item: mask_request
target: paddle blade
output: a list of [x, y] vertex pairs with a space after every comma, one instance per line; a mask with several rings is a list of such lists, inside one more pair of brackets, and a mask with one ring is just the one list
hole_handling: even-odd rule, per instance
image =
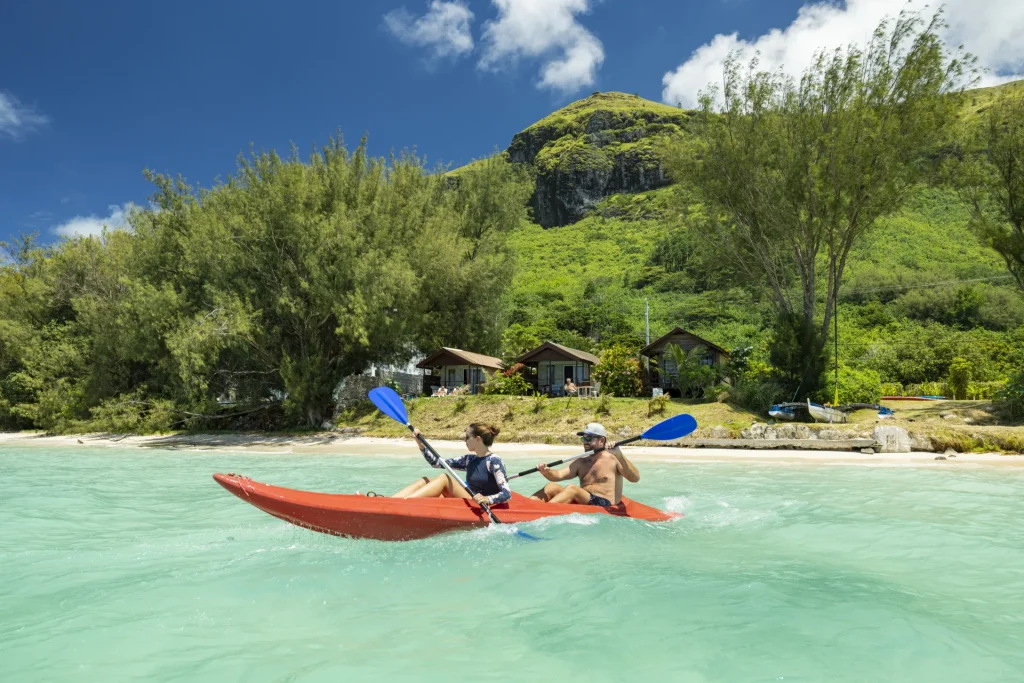
[[401, 398], [394, 390], [388, 387], [378, 387], [371, 390], [368, 396], [372, 403], [382, 412], [403, 425], [408, 425], [408, 419], [406, 410]]
[[665, 420], [653, 426], [641, 434], [642, 439], [666, 441], [678, 439], [686, 436], [696, 430], [697, 423], [694, 417], [688, 414], [681, 414]]

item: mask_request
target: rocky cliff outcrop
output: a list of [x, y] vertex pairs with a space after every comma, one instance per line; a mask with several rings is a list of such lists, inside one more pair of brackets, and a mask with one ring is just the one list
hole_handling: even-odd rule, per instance
[[678, 135], [685, 130], [692, 113], [622, 93], [596, 93], [551, 115], [515, 136], [506, 152], [511, 162], [533, 164], [537, 172], [537, 186], [532, 202], [535, 221], [545, 227], [568, 225], [580, 219], [601, 200], [615, 194], [642, 192], [670, 184], [658, 155], [658, 144], [667, 137]]

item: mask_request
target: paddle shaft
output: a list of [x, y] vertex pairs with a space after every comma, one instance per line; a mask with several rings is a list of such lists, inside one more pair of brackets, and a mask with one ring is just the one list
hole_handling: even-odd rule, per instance
[[[466, 491], [472, 494], [473, 490], [469, 487], [467, 482], [460, 478], [448, 464], [426, 440], [422, 435], [416, 436], [414, 427], [410, 424], [405, 425], [423, 445], [426, 449], [430, 451], [450, 476], [464, 487]], [[486, 503], [478, 502], [481, 507], [489, 516], [492, 521], [496, 524], [502, 523]]]
[[[547, 463], [547, 467], [552, 467], [572, 461], [576, 459], [592, 455], [596, 452], [592, 450], [580, 454], [563, 459]], [[625, 439], [616, 443], [615, 447], [626, 445], [637, 441], [643, 438], [642, 435]], [[539, 471], [538, 468], [533, 468], [508, 477], [509, 480], [528, 475]]]

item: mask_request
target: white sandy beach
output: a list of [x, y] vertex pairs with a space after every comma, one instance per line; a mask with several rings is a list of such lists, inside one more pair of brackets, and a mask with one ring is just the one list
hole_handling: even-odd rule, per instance
[[[28, 433], [0, 433], [0, 450], [6, 447], [82, 448], [154, 448], [195, 451], [223, 451], [280, 454], [296, 454], [379, 455], [420, 457], [410, 439], [392, 439], [330, 434], [307, 436], [269, 436], [242, 434], [212, 434], [152, 436], [121, 436], [101, 435], [53, 436]], [[881, 467], [904, 466], [999, 466], [1024, 467], [1024, 455], [980, 454], [959, 454], [946, 460], [936, 460], [937, 454], [928, 452], [904, 454], [863, 454], [849, 451], [759, 450], [712, 448], [685, 448], [668, 446], [642, 447], [627, 446], [626, 453], [637, 461], [693, 463], [732, 462], [823, 465], [855, 465]], [[580, 451], [574, 446], [518, 443], [502, 443], [495, 446], [495, 452], [518, 462], [529, 460], [532, 453], [538, 461], [570, 456]], [[463, 453], [462, 443], [452, 441], [431, 441], [440, 452]]]

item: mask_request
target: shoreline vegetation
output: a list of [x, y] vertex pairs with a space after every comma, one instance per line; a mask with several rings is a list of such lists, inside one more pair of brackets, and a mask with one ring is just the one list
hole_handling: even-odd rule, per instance
[[[799, 80], [726, 62], [719, 98], [709, 89], [698, 108], [686, 111], [621, 93], [594, 93], [516, 134], [506, 151], [453, 170], [407, 152], [373, 158], [364, 139], [349, 149], [339, 134], [305, 158], [253, 151], [239, 158], [235, 174], [209, 188], [189, 185], [183, 177], [146, 172], [156, 189], [148, 208], [135, 208], [123, 228], [42, 245], [32, 236], [0, 244], [0, 429], [58, 433], [310, 433], [337, 428], [375, 438], [396, 436], [399, 428], [374, 414], [347, 383], [354, 377], [423, 390], [420, 377], [399, 376], [401, 368], [449, 347], [494, 360], [481, 396], [414, 400], [409, 407], [419, 427], [442, 438], [454, 438], [469, 420], [501, 424], [509, 440], [555, 444], [594, 419], [629, 437], [661, 418], [690, 411], [702, 426], [695, 438], [727, 443], [738, 437], [817, 441], [874, 437], [875, 413], [852, 415], [851, 425], [764, 426], [771, 405], [786, 401], [875, 405], [882, 396], [947, 396], [967, 400], [899, 405], [885, 450], [1024, 451], [1024, 88], [1013, 85], [977, 92], [973, 59], [944, 47], [942, 14], [904, 12], [879, 26], [868, 45], [822, 52]], [[592, 371], [580, 371], [549, 362], [544, 381], [538, 364], [518, 362], [543, 343], [571, 349]], [[567, 368], [580, 386], [597, 384], [602, 397], [591, 404], [529, 396], [554, 392]], [[640, 398], [656, 390], [702, 400]], [[469, 385], [470, 367], [448, 366]]]
[[[493, 423], [502, 426], [502, 446], [555, 448], [576, 445], [575, 430], [590, 421], [605, 423], [611, 438], [627, 438], [643, 431], [654, 423], [680, 413], [692, 414], [698, 421], [698, 430], [684, 440], [667, 444], [640, 441], [642, 452], [668, 453], [683, 448], [694, 453], [745, 451], [745, 457], [775, 459], [813, 449], [834, 454], [851, 448], [838, 443], [835, 449], [828, 449], [829, 442], [871, 438], [877, 426], [899, 427], [909, 434], [912, 451], [920, 456], [976, 454], [1013, 455], [1024, 453], [1024, 430], [1019, 425], [1001, 424], [991, 403], [980, 401], [886, 401], [882, 404], [896, 411], [893, 418], [880, 420], [872, 409], [852, 413], [849, 424], [810, 424], [768, 421], [751, 412], [726, 403], [677, 400], [653, 402], [646, 399], [612, 398], [608, 400], [505, 396], [472, 396], [441, 398], [418, 398], [407, 401], [411, 421], [434, 439], [457, 444], [467, 422]], [[197, 447], [223, 448], [269, 445], [293, 448], [359, 443], [400, 443], [409, 440], [407, 430], [379, 413], [368, 401], [357, 401], [339, 413], [330, 430], [198, 432], [181, 431], [147, 434], [12, 432], [0, 433], [0, 445], [56, 444], [63, 445], [142, 445], [149, 446], [193, 444]], [[777, 440], [780, 446], [774, 450], [762, 442], [754, 452], [751, 439]], [[897, 458], [902, 454], [880, 453], [878, 459]]]

